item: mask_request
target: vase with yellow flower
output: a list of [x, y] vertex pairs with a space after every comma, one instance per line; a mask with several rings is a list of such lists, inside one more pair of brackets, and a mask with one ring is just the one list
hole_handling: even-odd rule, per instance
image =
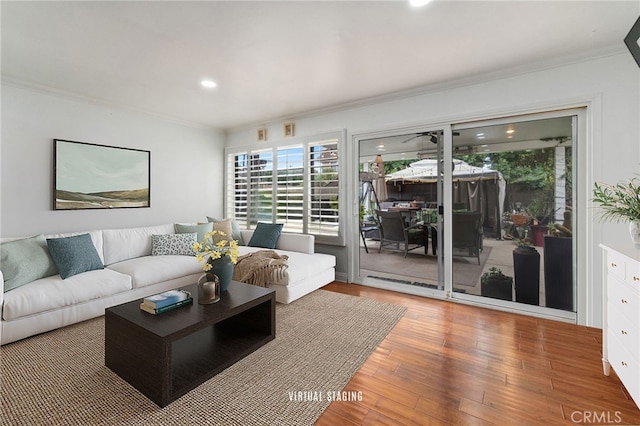
[[194, 243], [193, 249], [199, 262], [203, 262], [202, 267], [206, 274], [210, 275], [212, 274], [218, 277], [221, 291], [227, 291], [233, 275], [234, 266], [237, 261], [239, 253], [238, 246], [238, 241], [234, 240], [223, 231], [214, 230], [204, 235], [203, 241]]

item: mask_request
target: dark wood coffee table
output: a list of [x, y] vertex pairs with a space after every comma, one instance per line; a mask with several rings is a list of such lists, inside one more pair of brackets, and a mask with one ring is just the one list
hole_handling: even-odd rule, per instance
[[196, 285], [182, 287], [194, 295], [194, 304], [154, 316], [141, 310], [139, 300], [105, 309], [105, 365], [159, 406], [164, 407], [236, 362], [275, 338], [275, 291], [237, 282], [232, 282], [227, 291], [222, 293], [220, 301], [209, 305], [198, 305]]

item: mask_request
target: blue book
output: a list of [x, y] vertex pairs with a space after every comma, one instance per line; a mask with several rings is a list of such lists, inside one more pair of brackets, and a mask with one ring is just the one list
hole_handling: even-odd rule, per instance
[[148, 306], [157, 309], [163, 308], [163, 307], [176, 304], [177, 303], [191, 298], [191, 294], [187, 291], [183, 290], [171, 290], [162, 293], [147, 297], [143, 299], [143, 303]]
[[173, 310], [183, 306], [185, 306], [193, 304], [193, 298], [189, 298], [181, 301], [174, 304], [165, 306], [161, 308], [154, 308], [144, 302], [143, 301], [140, 305], [141, 310], [145, 311], [152, 314], [159, 314]]

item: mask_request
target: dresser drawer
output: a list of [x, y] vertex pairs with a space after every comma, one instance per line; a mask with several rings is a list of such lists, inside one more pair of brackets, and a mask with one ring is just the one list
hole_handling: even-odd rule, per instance
[[628, 284], [616, 278], [610, 277], [607, 284], [607, 294], [608, 320], [611, 322], [612, 317], [623, 316], [631, 323], [636, 325], [640, 324], [640, 295]]
[[611, 366], [614, 370], [637, 405], [639, 405], [640, 399], [640, 382], [638, 360], [633, 357], [624, 347], [617, 337], [609, 338], [609, 354], [608, 359]]
[[636, 262], [628, 259], [625, 263], [625, 270], [626, 282], [631, 285], [640, 292], [640, 262]]
[[607, 269], [609, 274], [618, 277], [623, 280], [626, 278], [625, 273], [625, 264], [627, 259], [625, 256], [613, 251], [608, 250], [606, 255], [607, 257]]
[[[619, 342], [627, 351], [633, 354], [640, 353], [640, 330], [636, 321], [632, 321], [628, 317], [617, 312], [614, 312], [609, 318], [607, 330], [609, 338], [617, 338]], [[613, 308], [609, 307], [610, 311]]]

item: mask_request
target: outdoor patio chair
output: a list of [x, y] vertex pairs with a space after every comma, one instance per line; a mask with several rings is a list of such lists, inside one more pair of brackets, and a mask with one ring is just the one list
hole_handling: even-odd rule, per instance
[[379, 219], [380, 229], [380, 237], [379, 254], [383, 246], [392, 244], [396, 244], [396, 249], [399, 250], [401, 243], [404, 247], [404, 257], [407, 256], [408, 251], [421, 247], [425, 247], [425, 254], [427, 254], [427, 246], [428, 238], [427, 229], [422, 224], [405, 227], [405, 221], [401, 212], [393, 212], [376, 210]]
[[453, 250], [453, 256], [457, 256], [476, 257], [480, 266], [480, 253], [482, 250], [482, 230], [480, 222], [480, 212], [453, 212], [452, 216]]

